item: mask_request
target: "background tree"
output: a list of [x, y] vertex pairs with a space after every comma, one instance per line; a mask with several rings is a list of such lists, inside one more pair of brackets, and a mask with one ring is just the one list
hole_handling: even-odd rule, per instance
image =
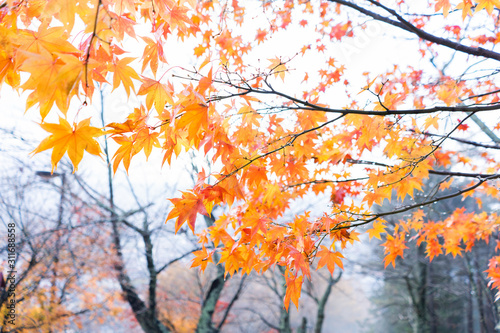
[[[495, 327], [498, 320], [498, 311], [493, 291], [487, 286], [486, 271], [488, 267], [488, 259], [494, 254], [496, 244], [480, 242], [462, 256], [439, 256], [430, 261], [427, 257], [428, 247], [422, 243], [410, 244], [410, 249], [403, 260], [398, 260], [397, 268], [384, 270], [377, 264], [378, 258], [367, 264], [375, 270], [381, 270], [383, 274], [383, 284], [375, 293], [374, 304], [379, 314], [378, 319], [374, 324], [373, 331], [378, 331], [382, 327], [389, 332], [495, 332]], [[483, 212], [471, 198], [464, 200], [457, 198], [422, 208], [422, 220], [437, 220], [449, 217], [458, 207], [469, 214]], [[424, 189], [424, 193], [431, 193], [437, 185], [430, 178]], [[397, 220], [407, 218], [402, 214], [388, 221], [393, 228], [398, 224]], [[383, 253], [378, 246], [381, 242], [376, 242], [374, 249], [375, 256], [382, 257]], [[491, 202], [485, 202], [483, 209], [490, 214]], [[419, 234], [411, 233], [407, 237], [417, 237]], [[388, 207], [381, 207], [385, 211]], [[453, 188], [446, 191], [452, 192]]]
[[[212, 315], [202, 323], [220, 329], [228, 320], [232, 305], [216, 309], [226, 279], [222, 278], [221, 288], [216, 296], [208, 292], [210, 286], [221, 279], [219, 275], [214, 279], [209, 274], [187, 289], [199, 288], [199, 300], [187, 306], [171, 288], [160, 283], [160, 278], [167, 274], [179, 279], [181, 270], [169, 271], [170, 265], [181, 262], [198, 248], [193, 237], [174, 237], [173, 230], [164, 224], [167, 206], [164, 200], [145, 202], [136, 195], [138, 190], [130, 181], [126, 184], [118, 182], [120, 193], [119, 201], [127, 203], [127, 209], [121, 209], [107, 190], [114, 187], [111, 177], [108, 184], [100, 182], [100, 186], [84, 175], [73, 176], [65, 164], [58, 173], [42, 171], [24, 161], [22, 151], [31, 144], [9, 134], [4, 138], [11, 143], [12, 154], [22, 156], [18, 159], [8, 153], [3, 155], [3, 167], [0, 217], [6, 228], [8, 223], [16, 223], [16, 249], [18, 254], [16, 283], [18, 319], [15, 326], [5, 323], [7, 292], [2, 288], [2, 330], [6, 332], [15, 331], [59, 332], [69, 329], [106, 329], [125, 330], [137, 323], [146, 333], [164, 327], [168, 330], [191, 332], [190, 327], [197, 327], [202, 312], [211, 307]], [[7, 266], [7, 239], [2, 239], [0, 243], [5, 260], [3, 267]], [[170, 257], [159, 258], [159, 249], [170, 246]], [[229, 300], [237, 300], [241, 288], [231, 292]], [[93, 175], [108, 171], [106, 167], [94, 170]], [[213, 299], [213, 304], [204, 302], [205, 295]], [[150, 320], [149, 326], [142, 328], [146, 320]], [[130, 203], [129, 197], [135, 198], [135, 205]], [[150, 304], [154, 305], [156, 311], [145, 310], [153, 308]], [[157, 328], [151, 326], [157, 319]], [[120, 253], [114, 249], [118, 243]], [[187, 312], [190, 319], [184, 321]]]
[[[53, 332], [94, 326], [90, 322], [100, 322], [112, 312], [118, 321], [123, 308], [114, 300], [116, 290], [108, 286], [112, 278], [98, 269], [104, 265], [102, 258], [106, 258], [106, 250], [109, 246], [104, 229], [97, 233], [98, 226], [95, 222], [96, 212], [85, 207], [75, 194], [73, 183], [65, 179], [62, 173], [45, 180], [20, 164], [18, 168], [2, 174], [0, 201], [0, 218], [6, 229], [8, 223], [15, 223], [16, 272], [13, 280], [8, 280], [0, 298], [2, 317], [1, 332], [39, 331]], [[8, 307], [11, 297], [7, 291], [13, 281], [16, 301], [16, 325], [8, 325]], [[4, 259], [2, 261], [5, 273], [11, 271], [7, 267], [7, 239], [1, 239], [1, 249]], [[44, 195], [45, 200], [40, 200]]]

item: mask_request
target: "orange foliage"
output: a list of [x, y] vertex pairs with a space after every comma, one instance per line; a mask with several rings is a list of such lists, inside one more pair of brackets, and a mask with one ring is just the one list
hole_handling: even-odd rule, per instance
[[[271, 1], [258, 2], [261, 8], [247, 8], [243, 1], [100, 1], [74, 2], [9, 0], [0, 2], [0, 83], [28, 93], [26, 108], [38, 106], [42, 128], [51, 133], [33, 153], [51, 149], [53, 170], [66, 151], [76, 171], [85, 151], [98, 156], [101, 151], [95, 138], [107, 132], [118, 145], [113, 162], [114, 173], [123, 164], [127, 172], [134, 156], [143, 150], [147, 158], [154, 149], [163, 152], [163, 162], [171, 163], [184, 151], [197, 151], [213, 164], [210, 175], [200, 172], [196, 186], [169, 200], [174, 206], [167, 219], [176, 219], [176, 231], [186, 223], [194, 232], [199, 214], [208, 215], [216, 205], [226, 209], [206, 233], [216, 245], [227, 274], [261, 272], [275, 265], [286, 266], [287, 290], [284, 303], [298, 303], [302, 283], [316, 257], [333, 273], [335, 265], [342, 267], [342, 254], [327, 246], [345, 246], [358, 240], [356, 227], [372, 223], [368, 233], [371, 239], [385, 233], [383, 216], [407, 212], [448, 197], [442, 193], [457, 177], [474, 179], [453, 195], [488, 195], [498, 200], [499, 160], [482, 144], [485, 155], [471, 157], [456, 151], [456, 146], [446, 145], [452, 138], [466, 144], [468, 140], [453, 137], [460, 133], [467, 136], [472, 114], [500, 108], [496, 83], [485, 75], [469, 82], [458, 75], [445, 75], [443, 69], [403, 67], [396, 64], [384, 73], [364, 73], [368, 86], [354, 86], [345, 74], [349, 65], [329, 56], [327, 36], [346, 45], [366, 28], [366, 15], [378, 21], [382, 12], [394, 27], [418, 34], [421, 43], [413, 45], [425, 64], [444, 62], [434, 60], [449, 49], [467, 54], [455, 68], [470, 68], [474, 57], [498, 62], [500, 55], [490, 50], [500, 38], [473, 35], [480, 29], [467, 30], [466, 18], [495, 27], [499, 0], [459, 1], [457, 6], [446, 0], [429, 1], [427, 5], [441, 20], [429, 25], [436, 31], [443, 22], [441, 35], [452, 37], [444, 42], [426, 31], [429, 16], [395, 16], [392, 12], [410, 13], [412, 2], [398, 1], [391, 10], [377, 1], [366, 2], [366, 11], [351, 16], [357, 5], [348, 1], [284, 1], [280, 8]], [[480, 240], [487, 240], [495, 235], [500, 221], [496, 214], [457, 212], [443, 221], [426, 221], [417, 211], [385, 237], [385, 267], [404, 255], [407, 231], [418, 232], [417, 243], [425, 242], [429, 259], [444, 253], [460, 255]], [[132, 108], [126, 120], [116, 118], [102, 130], [89, 125], [92, 118], [77, 120], [84, 114], [91, 117], [94, 87], [110, 83], [114, 90], [124, 90], [127, 96], [137, 96], [142, 106]], [[274, 38], [291, 27], [309, 29], [307, 41], [293, 40], [294, 54], [266, 54], [261, 63], [251, 52], [273, 43]], [[393, 197], [412, 200], [430, 174], [444, 178], [431, 198], [379, 214], [371, 208]], [[189, 80], [167, 79], [167, 57], [175, 59], [176, 48], [166, 48], [166, 42], [175, 39], [194, 56], [174, 76]], [[329, 203], [297, 215], [294, 203], [310, 194], [330, 197]], [[212, 255], [204, 248], [195, 255], [194, 266], [205, 268]], [[499, 264], [493, 259], [489, 272], [494, 287], [498, 287]], [[297, 70], [306, 90], [294, 94], [293, 75]], [[256, 10], [264, 13], [266, 23], [259, 27], [250, 19]], [[458, 126], [450, 114], [462, 111]], [[60, 112], [59, 123], [44, 122]], [[75, 113], [71, 105], [79, 100], [82, 107]], [[462, 162], [469, 174], [453, 167]], [[207, 237], [199, 238], [204, 247], [209, 241]], [[457, 40], [459, 35], [467, 40], [463, 45]]]

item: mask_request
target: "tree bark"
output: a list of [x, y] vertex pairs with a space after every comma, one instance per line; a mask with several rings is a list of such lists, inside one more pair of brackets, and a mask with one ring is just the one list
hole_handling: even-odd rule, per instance
[[342, 271], [340, 271], [339, 275], [335, 279], [330, 275], [328, 280], [328, 284], [326, 289], [318, 303], [317, 318], [314, 332], [317, 333], [321, 333], [322, 331], [322, 326], [324, 321], [325, 315], [325, 310], [327, 302], [331, 293], [332, 288], [340, 279], [342, 275]]
[[[290, 315], [288, 311], [286, 310], [284, 302], [284, 297], [282, 297], [281, 300], [280, 318], [279, 327], [279, 332], [282, 333], [290, 333], [292, 332], [290, 324]], [[284, 274], [285, 272], [285, 267], [281, 266], [279, 266], [280, 275], [282, 283], [283, 288], [285, 289], [286, 287], [286, 282]]]
[[[142, 329], [146, 333], [170, 333], [171, 329], [167, 328], [164, 324], [160, 322], [156, 315], [155, 302], [151, 303], [149, 309], [139, 296], [128, 275], [125, 268], [123, 255], [121, 245], [119, 227], [119, 219], [115, 211], [112, 171], [109, 156], [107, 141], [105, 137], [105, 153], [108, 164], [108, 172], [109, 202], [112, 227], [112, 242], [115, 248], [117, 258], [114, 267], [118, 275], [118, 281], [125, 299], [130, 305], [135, 317]], [[154, 264], [152, 261], [152, 244], [147, 242], [146, 238], [150, 240], [148, 237], [144, 238], [147, 234], [143, 233], [143, 237], [145, 241], [146, 251], [150, 256], [147, 255], [148, 269]], [[153, 269], [155, 273], [152, 277], [150, 269], [150, 287], [149, 292], [155, 292], [156, 284], [156, 271]], [[101, 118], [104, 124], [104, 118], [103, 97], [101, 93]], [[150, 301], [155, 299], [155, 295], [150, 295]], [[154, 281], [154, 287], [151, 291], [151, 285]]]

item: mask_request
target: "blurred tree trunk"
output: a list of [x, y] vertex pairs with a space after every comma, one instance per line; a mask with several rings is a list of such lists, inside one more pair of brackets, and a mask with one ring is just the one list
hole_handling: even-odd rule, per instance
[[297, 333], [307, 333], [307, 319], [306, 317], [302, 317], [302, 319], [301, 326], [298, 328]]
[[225, 271], [221, 265], [217, 265], [217, 276], [212, 282], [205, 298], [202, 305], [201, 314], [198, 323], [196, 331], [198, 333], [213, 333], [218, 332], [218, 329], [214, 327], [213, 319], [213, 315], [215, 311], [217, 303], [225, 283], [224, 275]]
[[322, 328], [325, 316], [325, 310], [327, 302], [331, 293], [332, 288], [340, 279], [342, 275], [342, 271], [341, 270], [339, 274], [335, 279], [330, 275], [329, 274], [328, 280], [327, 287], [323, 295], [319, 300], [315, 298], [316, 301], [318, 305], [317, 316], [316, 323], [314, 331], [316, 333], [320, 333], [322, 332]]
[[[290, 333], [292, 332], [290, 324], [290, 312], [285, 309], [284, 298], [285, 297], [281, 297], [280, 319], [279, 326], [279, 333]], [[285, 271], [285, 267], [281, 266], [277, 266], [279, 267], [280, 275], [280, 280], [282, 285], [285, 291], [286, 282], [285, 275], [284, 277]]]

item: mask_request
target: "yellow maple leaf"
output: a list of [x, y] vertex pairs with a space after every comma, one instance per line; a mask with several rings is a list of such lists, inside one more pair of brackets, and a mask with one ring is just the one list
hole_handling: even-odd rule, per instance
[[334, 270], [336, 265], [343, 269], [343, 264], [340, 258], [344, 258], [344, 256], [339, 252], [335, 252], [331, 251], [326, 247], [322, 245], [320, 251], [318, 251], [317, 255], [320, 259], [318, 263], [318, 269], [319, 269], [326, 265], [329, 272], [333, 275]]
[[138, 95], [146, 95], [146, 105], [148, 109], [151, 109], [153, 103], [159, 115], [161, 115], [167, 103], [174, 104], [171, 93], [166, 86], [158, 81], [144, 77], [142, 77], [143, 83], [139, 89]]
[[425, 130], [427, 130], [432, 124], [436, 130], [439, 129], [439, 122], [438, 124], [439, 117], [437, 116], [430, 116], [425, 120], [424, 125]]
[[275, 77], [279, 76], [284, 82], [285, 73], [287, 70], [286, 66], [282, 63], [281, 59], [280, 59], [277, 57], [273, 59], [268, 59], [271, 63], [270, 67], [269, 65], [268, 67], [274, 75]]
[[380, 239], [381, 241], [381, 237], [380, 235], [381, 233], [385, 233], [386, 226], [385, 225], [385, 221], [378, 221], [378, 220], [374, 222], [372, 226], [372, 229], [367, 230], [368, 235], [370, 240], [374, 237]]
[[435, 5], [435, 10], [436, 12], [440, 10], [441, 8], [443, 11], [444, 18], [445, 16], [446, 18], [448, 14], [451, 6], [449, 2], [449, 0], [438, 0]]
[[85, 151], [91, 154], [100, 156], [101, 150], [98, 142], [94, 138], [105, 134], [101, 129], [90, 126], [90, 118], [83, 120], [77, 124], [75, 122], [72, 127], [69, 122], [60, 117], [59, 124], [51, 123], [42, 123], [41, 127], [52, 134], [48, 137], [44, 139], [36, 149], [32, 151], [32, 155], [53, 148], [51, 159], [52, 165], [52, 172], [57, 168], [57, 164], [66, 152], [72, 163], [74, 168], [75, 173]]
[[465, 19], [468, 15], [471, 16], [472, 16], [472, 8], [473, 4], [472, 4], [471, 0], [463, 0], [462, 2], [457, 5], [456, 9], [462, 9], [462, 19], [465, 20]]
[[499, 8], [500, 8], [500, 0], [476, 0], [477, 4], [478, 4], [475, 10], [476, 12], [483, 9], [486, 9], [487, 13], [491, 15], [493, 11], [494, 7]]
[[127, 65], [131, 62], [136, 59], [131, 57], [125, 57], [112, 65], [109, 70], [114, 72], [113, 79], [113, 91], [122, 83], [125, 89], [128, 97], [130, 94], [130, 90], [135, 91], [133, 83], [132, 78], [138, 80], [140, 79], [138, 75], [134, 69]]

